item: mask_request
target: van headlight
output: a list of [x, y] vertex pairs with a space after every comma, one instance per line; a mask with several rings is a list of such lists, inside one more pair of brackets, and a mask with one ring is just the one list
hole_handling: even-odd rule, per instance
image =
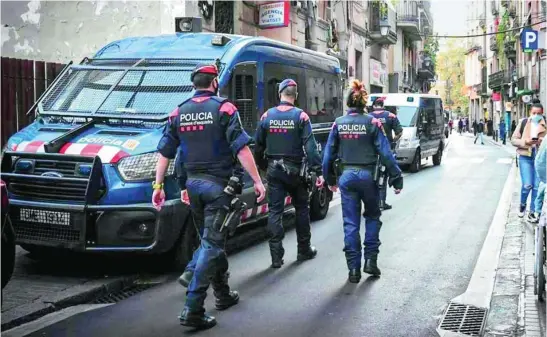
[[[159, 152], [153, 152], [140, 155], [126, 157], [121, 159], [118, 163], [118, 170], [120, 174], [125, 181], [130, 181], [151, 180], [155, 179], [156, 171], [156, 167], [159, 157]], [[174, 174], [175, 162], [174, 160], [170, 160], [166, 175], [169, 176]]]
[[410, 147], [411, 141], [412, 140], [408, 137], [402, 137], [399, 142], [399, 148], [406, 148]]

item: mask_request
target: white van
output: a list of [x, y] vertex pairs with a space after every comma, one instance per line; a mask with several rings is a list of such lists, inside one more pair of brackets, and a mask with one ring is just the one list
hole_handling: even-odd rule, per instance
[[396, 93], [388, 94], [370, 94], [368, 101], [367, 106], [372, 106], [373, 101], [380, 97], [384, 97], [384, 109], [396, 114], [403, 128], [403, 135], [399, 140], [396, 147], [397, 160], [400, 166], [408, 166], [411, 172], [416, 172], [420, 171], [422, 159], [432, 157], [434, 165], [440, 165], [444, 148], [444, 141], [445, 137], [444, 132], [445, 125], [442, 100], [439, 95]]

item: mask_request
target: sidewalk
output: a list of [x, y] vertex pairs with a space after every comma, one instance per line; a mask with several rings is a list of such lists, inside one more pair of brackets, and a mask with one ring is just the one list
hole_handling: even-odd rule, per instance
[[[484, 327], [484, 336], [492, 337], [509, 336], [540, 337], [546, 337], [545, 316], [545, 302], [541, 303], [534, 294], [534, 232], [535, 226], [518, 217], [518, 210], [520, 202], [520, 179], [517, 178], [512, 195], [510, 208], [507, 218], [502, 248], [499, 257], [494, 287], [490, 303], [490, 307]], [[508, 148], [508, 146], [497, 143], [496, 145]]]

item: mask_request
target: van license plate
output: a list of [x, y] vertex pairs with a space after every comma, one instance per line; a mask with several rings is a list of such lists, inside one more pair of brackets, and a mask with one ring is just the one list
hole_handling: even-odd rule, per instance
[[49, 211], [34, 209], [30, 209], [20, 208], [20, 220], [28, 222], [43, 223], [68, 226], [70, 225], [70, 213], [66, 212], [61, 212]]

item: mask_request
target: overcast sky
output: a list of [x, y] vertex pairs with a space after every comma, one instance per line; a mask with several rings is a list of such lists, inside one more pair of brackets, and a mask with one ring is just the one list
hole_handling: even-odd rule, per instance
[[[434, 31], [440, 35], [466, 35], [466, 24], [467, 26], [466, 17], [467, 5], [469, 0], [431, 0], [431, 9], [434, 22]], [[445, 39], [441, 39], [441, 49], [443, 44], [442, 42], [446, 41]]]

